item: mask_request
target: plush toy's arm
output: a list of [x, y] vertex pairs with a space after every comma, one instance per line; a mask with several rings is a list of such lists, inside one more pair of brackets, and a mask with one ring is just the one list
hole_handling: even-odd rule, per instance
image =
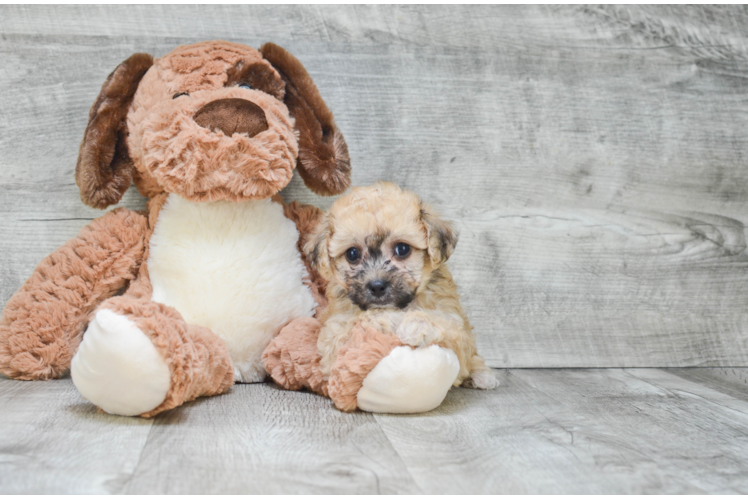
[[47, 257], [39, 264], [31, 276], [7, 303], [0, 318], [0, 372], [9, 377], [26, 380], [58, 378], [67, 371], [90, 315], [103, 300], [112, 296], [136, 276], [144, 255], [147, 229], [147, 218], [137, 212], [119, 208], [95, 220], [83, 229], [77, 237], [70, 240]]
[[330, 383], [324, 379], [320, 366], [320, 355], [317, 343], [322, 324], [316, 318], [302, 318], [291, 322], [273, 339], [263, 354], [263, 364], [267, 372], [276, 383], [287, 390], [299, 390], [306, 388], [321, 395], [330, 397], [338, 408], [344, 411], [354, 411], [357, 406], [357, 394], [370, 371], [396, 347], [403, 345], [395, 336], [383, 334], [372, 329], [365, 330], [358, 325], [354, 327], [351, 337], [341, 348], [330, 376]]
[[336, 361], [332, 368], [328, 384], [328, 392], [338, 408], [345, 411], [352, 411], [357, 408], [366, 411], [380, 413], [417, 413], [430, 411], [440, 405], [456, 378], [459, 370], [459, 362], [454, 352], [450, 349], [434, 345], [416, 348], [402, 344], [398, 336], [380, 332], [373, 328], [364, 329], [358, 324], [353, 330], [351, 337], [340, 350]]
[[440, 404], [457, 376], [459, 363], [453, 351], [436, 345], [416, 349], [403, 345], [397, 336], [357, 325], [353, 329], [350, 337], [340, 349], [328, 380], [324, 380], [320, 365], [320, 356], [317, 344], [321, 324], [315, 318], [302, 318], [291, 323], [275, 337], [263, 355], [263, 366], [277, 384], [288, 390], [308, 389], [331, 398], [338, 409], [349, 412], [358, 409], [371, 412], [410, 413], [430, 411]]
[[402, 346], [402, 342], [395, 336], [382, 333], [372, 328], [363, 328], [358, 324], [354, 327], [349, 339], [339, 350], [336, 361], [332, 367], [328, 387], [329, 395], [338, 409], [345, 411], [354, 411], [358, 405], [357, 396], [363, 385], [365, 379], [374, 368], [397, 347]]

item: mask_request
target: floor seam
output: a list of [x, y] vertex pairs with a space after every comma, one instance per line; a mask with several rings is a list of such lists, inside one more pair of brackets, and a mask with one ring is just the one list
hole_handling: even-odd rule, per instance
[[[145, 450], [148, 445], [154, 427], [159, 416], [156, 416], [151, 419], [151, 424], [149, 428], [148, 433], [139, 454], [131, 473], [129, 478], [125, 481], [119, 491], [114, 494], [130, 494], [126, 491], [130, 485], [138, 472], [139, 467], [142, 461], [143, 455]], [[142, 418], [140, 417], [131, 417], [134, 418]]]
[[373, 417], [385, 437], [390, 444], [392, 449], [401, 461], [406, 469], [410, 478], [412, 482], [418, 490], [419, 494], [424, 494], [424, 491], [416, 480], [411, 471], [409, 466], [405, 461], [386, 431], [379, 420], [380, 415], [372, 413]]

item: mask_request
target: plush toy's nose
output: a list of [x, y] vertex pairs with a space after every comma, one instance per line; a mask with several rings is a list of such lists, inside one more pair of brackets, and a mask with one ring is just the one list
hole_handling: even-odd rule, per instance
[[261, 107], [247, 100], [236, 98], [227, 98], [213, 101], [200, 108], [194, 116], [195, 122], [202, 127], [215, 131], [219, 130], [229, 137], [236, 133], [246, 134], [252, 137], [268, 129], [268, 125], [265, 114]]

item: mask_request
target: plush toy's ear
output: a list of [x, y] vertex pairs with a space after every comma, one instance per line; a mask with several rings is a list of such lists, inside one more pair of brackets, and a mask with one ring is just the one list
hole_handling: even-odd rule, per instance
[[307, 257], [309, 265], [315, 270], [324, 278], [329, 281], [331, 277], [330, 274], [330, 267], [328, 247], [330, 228], [329, 220], [327, 215], [323, 215], [319, 220], [315, 227], [307, 236], [304, 246], [304, 252]]
[[127, 136], [126, 117], [128, 110], [141, 79], [153, 64], [153, 57], [147, 54], [136, 53], [120, 64], [108, 77], [90, 111], [89, 119], [80, 148], [76, 167], [75, 178], [84, 203], [95, 208], [105, 208], [118, 202], [131, 183], [134, 166], [128, 152], [126, 141]]
[[272, 64], [286, 83], [285, 103], [296, 122], [296, 128], [299, 133], [299, 153], [297, 167], [304, 182], [314, 192], [321, 195], [335, 195], [343, 192], [350, 186], [350, 161], [347, 146], [343, 136], [337, 128], [332, 114], [320, 95], [318, 90], [305, 68], [296, 58], [284, 49], [272, 43], [266, 43], [259, 49], [265, 59]]
[[421, 219], [427, 230], [428, 242], [428, 252], [433, 266], [437, 266], [447, 261], [452, 254], [456, 246], [458, 239], [458, 235], [451, 223], [442, 219], [429, 207], [425, 204], [421, 204]]

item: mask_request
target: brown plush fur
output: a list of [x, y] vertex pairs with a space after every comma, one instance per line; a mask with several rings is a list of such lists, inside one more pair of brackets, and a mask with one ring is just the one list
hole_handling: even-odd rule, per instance
[[261, 53], [278, 71], [286, 83], [285, 102], [296, 121], [296, 127], [299, 133], [299, 160], [298, 165], [299, 173], [309, 188], [317, 194], [330, 195], [343, 193], [350, 186], [350, 162], [347, 146], [340, 131], [336, 127], [332, 114], [322, 99], [316, 86], [304, 67], [294, 56], [275, 44], [267, 43], [260, 48]]
[[147, 418], [202, 396], [208, 396], [226, 392], [233, 384], [233, 366], [224, 342], [207, 328], [188, 324], [175, 309], [152, 301], [125, 296], [111, 298], [102, 304], [100, 309], [108, 309], [125, 316], [134, 322], [137, 327], [149, 337], [169, 368], [171, 379], [170, 388], [164, 401], [156, 408], [141, 415]]
[[305, 388], [322, 395], [327, 396], [327, 382], [323, 378], [319, 366], [320, 357], [316, 347], [318, 334], [321, 324], [314, 318], [302, 318], [292, 322], [281, 330], [263, 353], [263, 364], [268, 374], [272, 377], [274, 381], [287, 390], [298, 390]]
[[7, 303], [0, 318], [0, 372], [9, 377], [27, 380], [58, 378], [67, 371], [92, 312], [101, 301], [113, 295], [135, 277], [144, 257], [147, 222], [143, 215], [120, 207], [84, 227], [77, 237], [70, 240], [43, 260], [23, 286]]
[[262, 91], [274, 97], [280, 101], [283, 101], [285, 96], [285, 84], [276, 70], [265, 62], [258, 62], [249, 64], [239, 61], [236, 65], [227, 71], [227, 86], [236, 86], [244, 84], [248, 85], [254, 89]]
[[357, 409], [357, 395], [363, 384], [364, 379], [374, 367], [396, 347], [403, 345], [397, 337], [386, 335], [372, 328], [367, 328], [357, 325], [353, 329], [349, 340], [343, 345], [338, 353], [337, 359], [331, 370], [328, 386], [329, 395], [338, 409], [349, 412]]
[[[298, 152], [293, 121], [285, 105], [274, 97], [260, 90], [251, 90], [238, 87], [239, 82], [229, 82], [228, 71], [240, 64], [263, 64], [272, 70], [258, 51], [247, 46], [225, 42], [204, 42], [178, 48], [156, 61], [154, 67], [145, 76], [135, 96], [128, 118], [128, 145], [137, 174], [133, 177], [140, 192], [149, 197], [164, 191], [178, 194], [192, 201], [264, 199], [279, 191], [290, 181]], [[267, 129], [251, 137], [245, 133], [219, 134], [199, 124], [195, 118], [215, 101], [237, 99], [262, 109]]]
[[303, 257], [304, 263], [308, 273], [308, 284], [312, 291], [317, 307], [317, 316], [327, 304], [327, 300], [325, 296], [327, 281], [321, 277], [314, 267], [310, 266], [306, 255], [303, 248], [306, 235], [310, 234], [323, 216], [323, 212], [316, 207], [309, 205], [302, 205], [295, 201], [289, 204], [284, 206], [284, 213], [287, 218], [295, 222], [297, 229], [301, 236], [298, 241], [297, 246]]
[[[143, 152], [143, 156], [134, 158], [141, 176], [153, 178], [165, 191], [178, 194], [192, 201], [266, 199], [287, 185], [292, 176], [297, 149], [292, 120], [282, 103], [262, 92], [233, 87], [193, 93], [188, 97], [171, 98], [159, 104], [157, 112], [151, 114], [140, 123], [132, 125], [131, 150]], [[202, 126], [193, 118], [205, 108], [218, 100], [252, 98], [251, 103], [264, 110], [267, 129], [252, 137], [239, 133], [228, 136]], [[135, 137], [142, 137], [141, 145], [135, 145]]]
[[[321, 194], [339, 194], [350, 185], [350, 163], [345, 142], [315, 85], [300, 62], [281, 48], [272, 44], [263, 45], [271, 60], [252, 47], [214, 40], [180, 47], [154, 62], [145, 54], [137, 54], [120, 65], [106, 82], [91, 112], [90, 124], [81, 147], [81, 157], [76, 177], [85, 203], [100, 208], [117, 203], [132, 180], [144, 196], [151, 197], [163, 192], [176, 193], [192, 201], [267, 199], [288, 184], [297, 165], [301, 176], [310, 188]], [[222, 125], [214, 110], [218, 101], [235, 103], [221, 110], [241, 126]]]
[[133, 166], [127, 150], [126, 138], [127, 134], [125, 118], [140, 81], [153, 63], [151, 55], [138, 53], [132, 56], [118, 66], [109, 76], [103, 85], [100, 93], [90, 111], [89, 120], [80, 149], [75, 178], [80, 190], [82, 202], [96, 208], [104, 208], [118, 202], [131, 183]]
[[275, 337], [263, 354], [263, 364], [267, 372], [277, 384], [287, 390], [300, 390], [305, 388], [321, 395], [330, 397], [338, 409], [349, 412], [357, 408], [357, 395], [368, 373], [396, 347], [403, 345], [396, 337], [384, 334], [372, 328], [366, 329], [358, 326], [354, 328], [350, 339], [342, 346], [329, 378], [323, 376], [320, 365], [321, 357], [316, 345], [322, 324], [316, 318], [302, 318], [292, 322]]
[[[152, 286], [150, 279], [147, 262], [151, 246], [147, 245], [146, 246], [139, 272], [135, 280], [131, 282], [127, 290], [127, 295], [133, 298], [140, 299], [150, 299], [153, 292]], [[149, 200], [146, 208], [148, 221], [148, 227], [145, 239], [146, 242], [150, 242], [150, 239], [157, 222], [160, 211], [168, 199], [168, 195], [165, 192]]]

